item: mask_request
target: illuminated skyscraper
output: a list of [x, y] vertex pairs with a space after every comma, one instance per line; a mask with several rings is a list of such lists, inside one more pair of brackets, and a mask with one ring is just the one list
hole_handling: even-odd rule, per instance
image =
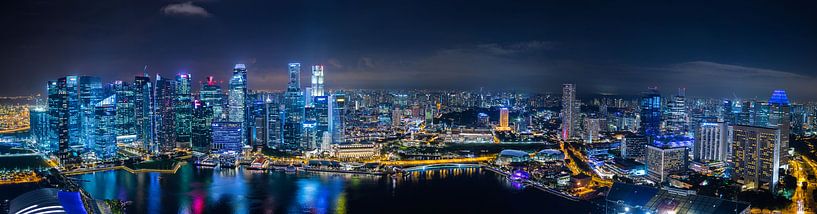
[[732, 138], [731, 133], [731, 128], [724, 122], [703, 122], [695, 133], [695, 145], [693, 148], [693, 158], [697, 161], [720, 161], [722, 162], [727, 161]]
[[212, 107], [213, 119], [217, 121], [223, 120], [225, 118], [223, 110], [223, 96], [221, 86], [214, 80], [213, 76], [208, 76], [206, 81], [202, 82], [201, 89], [199, 93], [199, 98], [203, 106], [208, 106]]
[[71, 165], [78, 163], [78, 153], [85, 150], [93, 149], [94, 145], [94, 135], [96, 131], [95, 112], [95, 105], [101, 100], [102, 86], [99, 78], [86, 76], [68, 76], [54, 81], [50, 81], [47, 88], [49, 96], [48, 106], [49, 116], [49, 125], [53, 142], [57, 142], [58, 148], [58, 156], [62, 164]]
[[687, 129], [687, 120], [686, 105], [685, 90], [684, 88], [680, 88], [677, 95], [672, 97], [669, 104], [669, 117], [666, 122], [667, 122], [667, 131], [672, 134], [686, 134], [688, 130]]
[[126, 82], [120, 81], [116, 81], [111, 85], [116, 96], [115, 111], [115, 134], [117, 137], [121, 137], [125, 139], [134, 139], [134, 137], [137, 133], [135, 123], [135, 112], [133, 87]]
[[176, 98], [176, 82], [172, 79], [163, 78], [159, 75], [156, 76], [155, 101], [154, 107], [155, 111], [154, 115], [155, 131], [155, 144], [158, 146], [151, 148], [151, 152], [169, 152], [176, 148], [176, 135], [174, 110], [173, 105]]
[[330, 128], [329, 129], [330, 119], [329, 114], [330, 110], [329, 105], [329, 97], [325, 96], [314, 96], [313, 108], [315, 112], [315, 129], [316, 133], [315, 134], [315, 140], [317, 141], [312, 143], [315, 145], [320, 145], [323, 140], [324, 132], [328, 132]]
[[300, 87], [300, 63], [290, 63], [288, 66], [288, 74], [289, 80], [287, 89], [284, 95], [285, 111], [285, 116], [283, 131], [283, 143], [282, 147], [285, 149], [297, 149], [301, 143], [303, 138], [303, 127], [305, 114], [303, 94]]
[[324, 96], [325, 93], [324, 88], [324, 66], [322, 65], [314, 65], [313, 67], [312, 65], [311, 87], [311, 92], [310, 92], [312, 97], [323, 96]]
[[93, 138], [95, 141], [94, 150], [96, 157], [103, 161], [110, 160], [116, 157], [118, 148], [117, 145], [117, 114], [116, 116], [117, 99], [117, 95], [112, 95], [95, 104], [95, 120], [96, 124], [95, 126], [96, 130]]
[[332, 134], [331, 139], [333, 144], [345, 144], [345, 131], [346, 99], [346, 95], [342, 93], [336, 92], [330, 96], [329, 105], [329, 109], [331, 109], [329, 117], [330, 118], [329, 125], [329, 132]]
[[646, 150], [646, 156], [645, 160], [646, 162], [648, 179], [657, 183], [665, 181], [670, 174], [682, 173], [686, 170], [688, 165], [687, 159], [687, 147], [683, 145], [675, 145], [671, 142], [667, 143], [655, 144], [647, 145]]
[[776, 128], [736, 125], [734, 128], [732, 148], [732, 160], [734, 172], [732, 179], [750, 187], [770, 189], [774, 190], [778, 182], [780, 163], [781, 165], [781, 129]]
[[209, 151], [212, 144], [212, 128], [211, 126], [214, 121], [215, 114], [213, 112], [214, 107], [206, 105], [200, 100], [194, 100], [193, 105], [192, 133], [192, 147], [194, 151], [205, 152]]
[[34, 144], [39, 151], [43, 151], [44, 153], [57, 151], [57, 145], [52, 143], [49, 138], [50, 129], [49, 128], [49, 116], [47, 106], [35, 105], [29, 107], [29, 111], [30, 131], [31, 137]]
[[191, 76], [188, 74], [178, 74], [176, 77], [175, 97], [173, 105], [175, 120], [174, 118], [175, 126], [177, 148], [190, 148], [192, 140], [192, 123], [193, 105]]
[[500, 108], [499, 124], [498, 125], [496, 129], [500, 131], [508, 131], [510, 130], [509, 123], [509, 112], [508, 108], [502, 107], [504, 108]]
[[229, 111], [228, 121], [242, 124], [242, 135], [241, 142], [246, 145], [248, 143], [247, 138], [247, 116], [248, 112], [246, 104], [247, 104], [247, 70], [245, 64], [236, 64], [233, 70], [233, 73], [229, 83], [228, 101]]
[[153, 84], [146, 72], [144, 76], [136, 76], [134, 79], [133, 88], [134, 98], [133, 96], [134, 110], [134, 122], [137, 134], [137, 140], [142, 141], [142, 148], [147, 151], [152, 151], [154, 139], [153, 108], [154, 98]]
[[661, 134], [661, 97], [658, 92], [657, 88], [653, 87], [643, 94], [640, 104], [641, 109], [640, 116], [640, 133], [648, 137], [652, 141], [652, 137], [654, 137]]
[[283, 134], [282, 129], [283, 123], [282, 112], [282, 108], [278, 98], [274, 99], [268, 98], [265, 102], [266, 119], [265, 123], [266, 125], [265, 130], [267, 135], [266, 142], [268, 148], [272, 148], [279, 147], [282, 145]]
[[574, 84], [562, 84], [562, 102], [561, 119], [562, 121], [560, 137], [561, 135], [562, 140], [567, 140], [573, 138], [575, 135], [575, 131], [578, 124], [578, 118], [579, 114], [577, 104], [575, 97], [576, 90]]
[[780, 131], [780, 163], [784, 164], [788, 163], [789, 140], [789, 136], [791, 132], [791, 107], [786, 92], [783, 90], [775, 90], [769, 100], [769, 126], [778, 128]]

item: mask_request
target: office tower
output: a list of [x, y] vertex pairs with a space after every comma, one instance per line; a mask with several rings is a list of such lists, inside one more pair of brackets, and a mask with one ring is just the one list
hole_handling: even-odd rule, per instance
[[324, 88], [324, 66], [322, 65], [314, 65], [313, 67], [312, 65], [311, 87], [311, 92], [310, 92], [312, 97], [323, 96], [324, 96], [325, 93]]
[[746, 125], [751, 125], [751, 102], [747, 101], [739, 102], [740, 101], [736, 102], [735, 101], [735, 105], [733, 109], [734, 111], [733, 113], [735, 117], [735, 124]]
[[134, 119], [137, 135], [137, 140], [141, 141], [142, 148], [146, 151], [152, 151], [154, 146], [154, 135], [153, 112], [153, 97], [154, 93], [153, 84], [147, 74], [143, 76], [137, 76], [134, 78], [133, 89], [134, 96], [133, 100], [134, 106]]
[[102, 86], [99, 78], [86, 76], [67, 76], [54, 81], [49, 81], [47, 88], [49, 96], [48, 104], [50, 137], [53, 142], [57, 142], [58, 148], [58, 153], [61, 163], [69, 167], [79, 163], [79, 152], [88, 149], [92, 149], [95, 141], [93, 139], [96, 124], [94, 120], [95, 104], [99, 102], [102, 91]]
[[194, 100], [193, 108], [192, 131], [192, 147], [194, 151], [203, 152], [209, 151], [212, 143], [212, 124], [215, 120], [215, 116], [214, 111], [215, 107], [206, 105], [205, 103], [199, 100]]
[[190, 148], [192, 139], [192, 118], [193, 110], [192, 87], [191, 76], [188, 74], [178, 74], [176, 77], [175, 98], [173, 103], [176, 138], [176, 148]]
[[731, 125], [731, 124], [735, 124], [736, 120], [736, 118], [735, 114], [733, 110], [733, 103], [732, 101], [728, 99], [724, 99], [722, 105], [721, 111], [721, 115], [720, 117], [726, 122]]
[[29, 133], [33, 143], [38, 151], [45, 153], [53, 152], [57, 151], [56, 145], [52, 145], [49, 139], [49, 116], [47, 106], [33, 105], [29, 107], [29, 117], [30, 129]]
[[598, 140], [600, 136], [600, 132], [606, 131], [606, 120], [603, 118], [584, 118], [584, 134], [582, 138], [588, 143], [592, 143], [596, 140]]
[[778, 182], [778, 173], [781, 162], [780, 156], [782, 147], [781, 138], [781, 129], [777, 128], [761, 127], [753, 126], [737, 125], [733, 127], [732, 160], [734, 172], [732, 179], [747, 186], [758, 188], [767, 188], [774, 190]]
[[117, 100], [117, 95], [111, 95], [95, 105], [94, 121], [96, 122], [95, 128], [94, 139], [95, 140], [94, 151], [96, 157], [103, 161], [109, 161], [116, 157], [117, 153], [117, 118], [116, 112]]
[[477, 118], [477, 127], [483, 128], [485, 127], [489, 127], [490, 125], [490, 116], [489, 118], [488, 114], [482, 113], [478, 113]]
[[115, 111], [115, 135], [124, 139], [132, 139], [137, 133], [135, 123], [135, 115], [134, 94], [131, 85], [126, 82], [120, 81], [116, 81], [112, 84], [112, 88], [116, 96]]
[[315, 128], [316, 134], [315, 132], [316, 140], [315, 145], [319, 145], [322, 143], [324, 134], [322, 133], [330, 131], [329, 130], [330, 119], [329, 114], [330, 111], [329, 106], [329, 97], [325, 96], [314, 96], [313, 106], [314, 114]]
[[773, 127], [777, 127], [780, 131], [780, 163], [784, 164], [788, 163], [789, 140], [789, 136], [791, 132], [791, 107], [786, 92], [783, 90], [775, 90], [769, 100], [769, 122], [768, 126]]
[[695, 133], [695, 144], [693, 148], [693, 160], [703, 162], [712, 161], [718, 161], [723, 162], [729, 160], [729, 152], [731, 145], [731, 141], [732, 139], [730, 126], [725, 122], [703, 122]]
[[151, 148], [151, 152], [170, 152], [175, 149], [176, 143], [176, 138], [175, 119], [173, 105], [176, 98], [176, 82], [172, 79], [163, 78], [157, 74], [156, 81], [154, 109], [155, 138], [155, 146]]
[[647, 176], [649, 180], [658, 183], [664, 182], [670, 174], [683, 173], [687, 168], [688, 164], [686, 159], [688, 154], [686, 146], [674, 145], [671, 143], [664, 144], [659, 143], [655, 144], [646, 145], [646, 153], [645, 160], [647, 168]]
[[208, 76], [206, 81], [202, 82], [201, 89], [199, 93], [199, 98], [203, 106], [208, 106], [212, 107], [213, 117], [214, 120], [219, 121], [223, 120], [225, 118], [223, 110], [223, 95], [221, 90], [221, 86], [214, 80], [213, 76]]
[[278, 101], [278, 99], [271, 99], [267, 98], [265, 103], [266, 107], [265, 106], [266, 113], [265, 122], [266, 126], [265, 128], [267, 136], [266, 140], [268, 148], [275, 148], [281, 146], [283, 137], [282, 134], [282, 124], [283, 120], [282, 117], [281, 106]]
[[247, 72], [245, 64], [236, 64], [233, 70], [232, 76], [229, 82], [228, 101], [229, 110], [228, 117], [228, 121], [242, 124], [242, 135], [241, 142], [247, 145], [247, 140], [246, 136], [247, 130], [246, 121], [248, 112], [246, 104], [247, 104], [247, 95], [248, 91], [247, 86]]
[[329, 123], [329, 132], [332, 134], [331, 139], [333, 144], [345, 144], [345, 128], [346, 100], [346, 95], [341, 93], [335, 93], [330, 96], [329, 109], [331, 109], [329, 117], [330, 118]]
[[283, 135], [284, 138], [282, 147], [285, 149], [298, 149], [298, 147], [302, 141], [303, 133], [303, 126], [305, 114], [303, 94], [300, 87], [300, 63], [290, 63], [288, 66], [288, 74], [289, 80], [287, 89], [284, 95], [285, 111], [284, 118], [285, 116]]
[[640, 104], [641, 109], [640, 116], [640, 128], [639, 133], [648, 137], [649, 138], [654, 137], [660, 135], [661, 131], [661, 99], [660, 95], [657, 90], [658, 89], [654, 87], [647, 90], [649, 91], [643, 93]]
[[769, 124], [770, 108], [769, 103], [765, 102], [763, 102], [753, 101], [752, 104], [750, 114], [750, 124], [754, 126], [768, 126]]
[[685, 90], [684, 88], [680, 88], [678, 94], [671, 99], [669, 105], [669, 118], [667, 118], [667, 132], [674, 134], [687, 134], [687, 120]]
[[216, 150], [220, 152], [227, 152], [231, 151], [240, 153], [243, 146], [242, 139], [244, 137], [242, 133], [242, 123], [236, 122], [213, 122], [211, 127], [212, 129], [212, 149]]
[[399, 108], [394, 108], [392, 111], [392, 127], [399, 127], [401, 123], [402, 119], [402, 110], [398, 107]]
[[500, 108], [499, 115], [499, 119], [498, 123], [499, 123], [496, 129], [500, 131], [506, 131], [510, 130], [509, 123], [509, 112], [508, 108], [503, 108]]
[[574, 84], [562, 84], [562, 97], [561, 101], [562, 103], [561, 118], [562, 122], [561, 127], [561, 135], [562, 140], [566, 140], [570, 139], [574, 137], [577, 125], [579, 113], [577, 109], [575, 97], [576, 90]]
[[622, 138], [621, 149], [621, 156], [624, 158], [633, 159], [643, 163], [645, 158], [646, 148], [648, 144], [648, 140], [646, 136], [640, 135], [629, 135]]
[[[434, 114], [434, 110], [431, 106], [427, 106], [425, 109], [425, 121], [426, 127], [427, 129], [433, 127], [434, 123], [433, 122]], [[507, 127], [508, 129], [510, 128], [508, 127]]]

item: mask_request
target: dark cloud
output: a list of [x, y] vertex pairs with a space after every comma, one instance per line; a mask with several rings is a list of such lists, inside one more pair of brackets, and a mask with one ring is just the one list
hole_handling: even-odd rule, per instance
[[166, 15], [192, 16], [208, 17], [212, 15], [205, 9], [200, 6], [195, 5], [191, 0], [187, 2], [180, 3], [174, 4], [170, 4], [161, 8], [161, 12]]

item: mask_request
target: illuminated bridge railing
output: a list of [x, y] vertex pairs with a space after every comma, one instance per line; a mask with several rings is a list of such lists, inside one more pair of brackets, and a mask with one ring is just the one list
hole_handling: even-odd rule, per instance
[[478, 164], [434, 164], [432, 165], [428, 165], [418, 166], [402, 169], [406, 172], [410, 172], [421, 171], [439, 169], [445, 169], [466, 168], [476, 168], [481, 166]]

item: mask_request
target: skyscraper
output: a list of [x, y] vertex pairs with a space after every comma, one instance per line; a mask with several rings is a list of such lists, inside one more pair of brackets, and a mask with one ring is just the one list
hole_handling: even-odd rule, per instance
[[198, 100], [194, 100], [193, 108], [192, 131], [192, 147], [194, 151], [204, 152], [208, 152], [212, 144], [212, 128], [211, 126], [214, 121], [214, 107], [206, 105], [202, 101]]
[[789, 137], [791, 130], [791, 107], [786, 92], [783, 90], [775, 90], [769, 100], [769, 126], [778, 128], [780, 131], [780, 163], [784, 164], [788, 163]]
[[247, 117], [248, 111], [246, 106], [247, 102], [247, 72], [245, 64], [236, 64], [233, 70], [232, 76], [229, 82], [228, 102], [229, 110], [228, 120], [231, 122], [236, 122], [242, 124], [242, 135], [241, 142], [246, 145], [248, 143], [247, 138]]
[[734, 171], [732, 178], [742, 184], [756, 188], [765, 188], [774, 190], [778, 182], [778, 175], [781, 162], [780, 156], [782, 147], [781, 142], [781, 129], [777, 128], [759, 127], [755, 126], [735, 125], [734, 128], [732, 148], [732, 160]]
[[151, 152], [169, 152], [176, 148], [176, 138], [175, 119], [173, 105], [176, 98], [176, 82], [172, 79], [163, 78], [157, 74], [156, 79], [155, 98], [154, 107], [155, 111], [154, 115], [155, 131], [155, 143], [157, 147], [151, 148]]
[[112, 85], [112, 87], [116, 96], [115, 111], [115, 136], [120, 137], [126, 137], [126, 139], [134, 139], [129, 136], [135, 136], [137, 133], [135, 123], [135, 112], [133, 86], [123, 81], [115, 81]]
[[267, 147], [270, 148], [280, 147], [282, 144], [283, 135], [282, 130], [283, 121], [281, 108], [281, 104], [279, 103], [279, 99], [275, 99], [267, 98], [265, 101], [266, 120], [265, 122], [266, 126], [265, 128], [267, 136], [266, 139]]
[[311, 87], [311, 92], [310, 92], [312, 97], [323, 96], [324, 96], [325, 93], [324, 88], [324, 66], [322, 65], [314, 65], [313, 67], [312, 65]]
[[680, 88], [677, 95], [672, 97], [669, 104], [669, 117], [666, 122], [667, 122], [667, 131], [672, 134], [686, 134], [688, 130], [687, 129], [687, 119], [686, 107], [685, 103], [686, 101], [684, 88]]
[[313, 108], [315, 112], [315, 130], [316, 142], [313, 143], [316, 145], [320, 145], [323, 140], [324, 132], [328, 132], [330, 128], [330, 119], [329, 114], [330, 110], [329, 106], [329, 97], [325, 96], [315, 96], [313, 103]]
[[303, 94], [300, 87], [300, 74], [301, 70], [300, 63], [289, 63], [288, 68], [288, 74], [289, 80], [287, 89], [284, 95], [285, 111], [284, 118], [283, 143], [282, 147], [285, 149], [298, 149], [298, 147], [302, 141], [303, 133], [303, 126], [305, 114]]
[[726, 122], [703, 122], [695, 133], [695, 144], [693, 148], [693, 159], [697, 161], [720, 161], [722, 162], [727, 161], [732, 138], [731, 133], [731, 129]]
[[640, 133], [646, 136], [652, 141], [652, 137], [660, 135], [661, 131], [661, 99], [660, 95], [657, 90], [657, 88], [653, 87], [643, 94], [640, 104], [641, 109], [640, 116], [641, 121], [640, 124]]
[[243, 144], [241, 140], [243, 136], [241, 132], [242, 132], [242, 124], [237, 122], [212, 122], [212, 145], [213, 149], [222, 152], [226, 152], [230, 151], [235, 152], [240, 152]]
[[173, 103], [176, 138], [176, 148], [191, 148], [192, 136], [192, 123], [193, 105], [191, 76], [188, 74], [178, 74], [176, 77], [175, 98]]
[[47, 106], [34, 105], [29, 107], [30, 134], [34, 144], [38, 150], [48, 152], [56, 152], [57, 150], [56, 144], [52, 144], [49, 137], [50, 130], [49, 127], [49, 115], [48, 111]]
[[141, 141], [142, 149], [149, 152], [153, 146], [154, 140], [153, 107], [154, 88], [148, 75], [145, 72], [145, 76], [136, 76], [134, 80], [133, 87], [134, 99], [133, 97], [134, 109], [134, 121], [137, 133], [137, 140]]
[[330, 97], [329, 105], [330, 105], [329, 109], [331, 109], [329, 117], [330, 118], [329, 131], [331, 135], [332, 144], [345, 144], [345, 125], [346, 117], [345, 119], [346, 111], [346, 95], [339, 92], [334, 92]]
[[199, 98], [203, 106], [208, 106], [212, 107], [213, 119], [219, 121], [225, 118], [223, 110], [223, 95], [221, 90], [221, 86], [214, 80], [213, 76], [208, 76], [206, 81], [202, 82], [201, 89], [199, 93]]
[[94, 136], [94, 152], [99, 159], [103, 161], [111, 160], [116, 157], [118, 148], [117, 145], [117, 113], [116, 108], [118, 103], [117, 100], [117, 96], [114, 94], [104, 99], [95, 105], [95, 117], [94, 121], [96, 122]]
[[502, 107], [504, 108], [500, 108], [499, 124], [498, 125], [496, 129], [502, 131], [508, 131], [510, 130], [509, 123], [509, 112], [508, 108]]
[[648, 179], [657, 183], [663, 182], [671, 174], [684, 172], [687, 168], [688, 164], [687, 159], [687, 147], [683, 146], [675, 146], [671, 143], [665, 144], [657, 144], [647, 145], [646, 150], [646, 156], [645, 160], [646, 162]]
[[562, 84], [562, 100], [561, 119], [562, 121], [560, 137], [561, 135], [562, 140], [569, 140], [575, 136], [575, 132], [577, 125], [579, 113], [577, 109], [575, 97], [576, 90], [574, 84]]
[[67, 76], [54, 81], [50, 81], [47, 88], [49, 96], [48, 106], [49, 116], [49, 126], [53, 142], [58, 142], [58, 156], [62, 164], [68, 166], [79, 163], [79, 152], [93, 149], [94, 145], [94, 138], [96, 130], [95, 114], [95, 105], [101, 100], [102, 86], [99, 78], [86, 76]]

